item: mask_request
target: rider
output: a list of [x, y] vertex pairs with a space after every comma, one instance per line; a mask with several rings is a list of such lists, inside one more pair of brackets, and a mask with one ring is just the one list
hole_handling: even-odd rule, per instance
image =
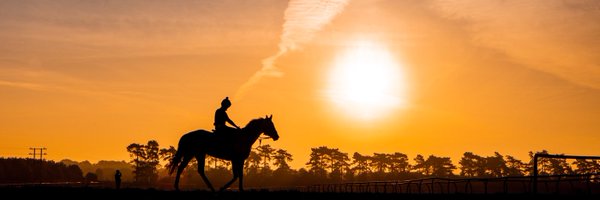
[[[241, 128], [235, 124], [228, 116], [226, 112], [229, 107], [231, 106], [231, 102], [229, 100], [227, 96], [226, 98], [222, 100], [220, 108], [216, 110], [215, 115], [215, 119], [214, 124], [215, 128], [215, 132], [222, 133], [234, 133], [238, 131]], [[226, 121], [227, 122], [235, 127], [235, 129], [226, 125]]]

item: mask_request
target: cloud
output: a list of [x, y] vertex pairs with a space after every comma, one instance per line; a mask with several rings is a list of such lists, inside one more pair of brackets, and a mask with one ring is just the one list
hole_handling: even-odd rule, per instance
[[39, 90], [44, 91], [49, 89], [48, 86], [46, 86], [39, 84], [34, 83], [22, 82], [10, 81], [0, 80], [0, 86], [12, 87], [25, 89], [32, 90]]
[[495, 1], [460, 1], [438, 0], [433, 2], [433, 8], [444, 17], [453, 20], [460, 21], [474, 44], [499, 51], [508, 56], [511, 62], [519, 63], [530, 68], [551, 74], [562, 79], [584, 87], [600, 89], [600, 57], [596, 55], [600, 50], [600, 1], [569, 1], [545, 0], [521, 1], [517, 0]]
[[326, 25], [338, 14], [343, 11], [344, 7], [348, 4], [349, 0], [291, 0], [285, 12], [283, 30], [278, 47], [278, 52], [262, 61], [262, 68], [253, 75], [247, 82], [242, 85], [235, 96], [238, 97], [242, 95], [252, 86], [258, 82], [263, 77], [280, 77], [284, 75], [275, 64], [278, 58], [290, 51], [297, 49], [303, 44], [309, 42], [319, 30]]

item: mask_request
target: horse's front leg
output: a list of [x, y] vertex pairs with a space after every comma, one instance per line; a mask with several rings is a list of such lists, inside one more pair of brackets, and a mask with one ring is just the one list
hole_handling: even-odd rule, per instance
[[224, 191], [225, 189], [229, 188], [230, 185], [238, 179], [239, 175], [238, 171], [236, 169], [240, 167], [240, 165], [243, 169], [243, 161], [241, 165], [239, 161], [232, 161], [232, 164], [233, 178], [220, 189], [220, 191]]
[[196, 156], [196, 157], [198, 164], [198, 172], [203, 180], [207, 186], [208, 187], [209, 187], [212, 192], [215, 192], [215, 190], [214, 188], [208, 179], [205, 174], [205, 154], [201, 155]]

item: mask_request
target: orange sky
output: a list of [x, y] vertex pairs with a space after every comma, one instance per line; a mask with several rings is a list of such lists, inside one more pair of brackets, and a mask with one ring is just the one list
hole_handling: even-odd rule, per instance
[[[222, 98], [230, 95], [233, 105], [228, 113], [237, 124], [244, 125], [251, 119], [271, 114], [281, 137], [279, 141], [262, 141], [277, 148], [284, 148], [294, 155], [293, 167], [300, 168], [307, 162], [311, 147], [324, 146], [335, 147], [347, 153], [402, 152], [413, 158], [416, 154], [450, 156], [456, 164], [463, 152], [470, 151], [482, 155], [491, 155], [496, 151], [526, 160], [527, 152], [545, 149], [553, 153], [600, 155], [600, 23], [600, 3], [596, 1], [487, 1], [463, 3], [442, 0], [420, 1], [352, 0], [329, 21], [312, 33], [300, 32], [298, 47], [278, 57], [275, 66], [283, 75], [279, 77], [265, 76], [248, 88], [244, 95], [235, 96], [245, 82], [263, 67], [261, 60], [278, 53], [288, 2], [276, 0], [264, 1], [51, 1], [0, 1], [0, 131], [0, 157], [26, 157], [30, 147], [47, 146], [48, 159], [101, 160], [129, 160], [125, 147], [133, 142], [142, 143], [154, 138], [162, 146], [175, 145], [182, 134], [195, 129], [212, 129], [212, 117]], [[393, 83], [402, 88], [402, 104], [370, 119], [352, 117], [329, 96], [331, 75], [337, 61], [357, 41], [371, 41], [389, 53], [399, 74]]]

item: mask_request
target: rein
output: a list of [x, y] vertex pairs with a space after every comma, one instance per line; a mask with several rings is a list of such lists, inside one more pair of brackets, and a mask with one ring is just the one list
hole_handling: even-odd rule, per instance
[[272, 137], [268, 136], [261, 136], [258, 138], [259, 142], [259, 146], [261, 146], [262, 140], [265, 139], [269, 139]]

